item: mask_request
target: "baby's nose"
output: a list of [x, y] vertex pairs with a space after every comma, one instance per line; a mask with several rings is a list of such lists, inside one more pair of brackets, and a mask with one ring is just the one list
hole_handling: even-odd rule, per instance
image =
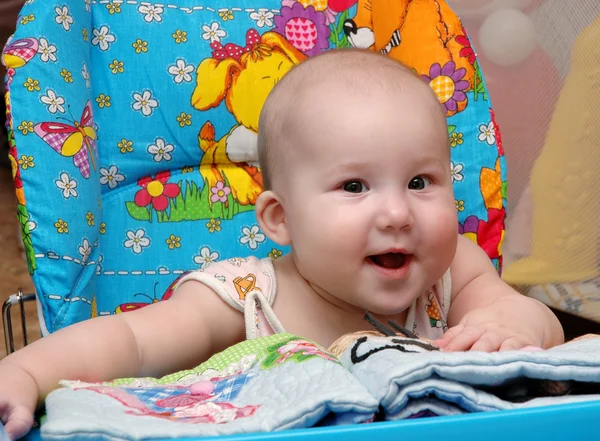
[[391, 229], [398, 230], [410, 228], [412, 226], [414, 219], [410, 205], [406, 199], [401, 197], [392, 197], [394, 198], [389, 198], [382, 204], [384, 204], [379, 211], [377, 221], [377, 227], [382, 230], [387, 230]]

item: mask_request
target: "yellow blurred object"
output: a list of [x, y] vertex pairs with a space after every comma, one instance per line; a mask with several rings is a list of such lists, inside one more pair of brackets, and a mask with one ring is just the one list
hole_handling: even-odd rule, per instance
[[600, 164], [600, 115], [594, 111], [600, 101], [600, 16], [580, 33], [573, 46], [571, 69], [566, 79], [550, 125], [544, 147], [533, 168], [531, 176], [532, 218], [531, 255], [504, 266], [503, 278], [506, 282], [515, 285], [527, 285], [581, 281], [588, 280], [599, 276], [598, 248], [600, 240], [599, 200], [598, 187], [592, 184], [597, 181]]

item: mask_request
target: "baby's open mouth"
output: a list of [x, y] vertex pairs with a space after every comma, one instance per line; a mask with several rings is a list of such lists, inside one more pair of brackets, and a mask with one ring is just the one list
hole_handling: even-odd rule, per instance
[[388, 269], [396, 269], [400, 268], [405, 264], [407, 259], [407, 255], [403, 253], [386, 253], [384, 254], [368, 256], [367, 260], [376, 265]]

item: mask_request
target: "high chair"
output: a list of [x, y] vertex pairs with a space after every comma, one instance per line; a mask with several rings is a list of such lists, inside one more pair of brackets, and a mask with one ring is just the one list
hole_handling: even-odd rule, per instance
[[[264, 0], [253, 2], [183, 0], [167, 3], [109, 0], [65, 0], [58, 4], [29, 0], [22, 11], [16, 33], [3, 50], [3, 61], [7, 67], [7, 101], [14, 183], [28, 266], [35, 286], [40, 322], [43, 336], [77, 322], [102, 315], [125, 313], [170, 298], [173, 279], [187, 271], [208, 266], [216, 260], [249, 255], [277, 258], [289, 250], [270, 242], [260, 230], [253, 214], [254, 204], [263, 187], [257, 163], [256, 136], [260, 109], [272, 87], [291, 67], [323, 51], [351, 47], [372, 49], [404, 62], [434, 89], [447, 115], [452, 174], [459, 222], [458, 231], [481, 245], [500, 271], [505, 212], [505, 170], [501, 139], [475, 53], [458, 19], [443, 0], [412, 1], [388, 0]], [[588, 404], [526, 411], [347, 428], [294, 431], [282, 436], [320, 435], [323, 439], [437, 433], [454, 440], [468, 431], [505, 427], [514, 432], [544, 431], [544, 417], [566, 422], [568, 417], [583, 424], [596, 406]], [[5, 323], [11, 306], [24, 298], [12, 296], [5, 308]], [[239, 291], [251, 289], [252, 279], [239, 280]], [[247, 436], [277, 438], [283, 434]]]

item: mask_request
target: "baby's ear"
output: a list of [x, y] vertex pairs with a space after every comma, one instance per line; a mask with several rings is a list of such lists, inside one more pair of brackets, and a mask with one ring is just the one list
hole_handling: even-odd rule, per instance
[[287, 227], [284, 209], [278, 196], [272, 191], [265, 191], [259, 195], [256, 202], [255, 209], [256, 218], [262, 231], [273, 241], [282, 246], [289, 245], [291, 242]]

